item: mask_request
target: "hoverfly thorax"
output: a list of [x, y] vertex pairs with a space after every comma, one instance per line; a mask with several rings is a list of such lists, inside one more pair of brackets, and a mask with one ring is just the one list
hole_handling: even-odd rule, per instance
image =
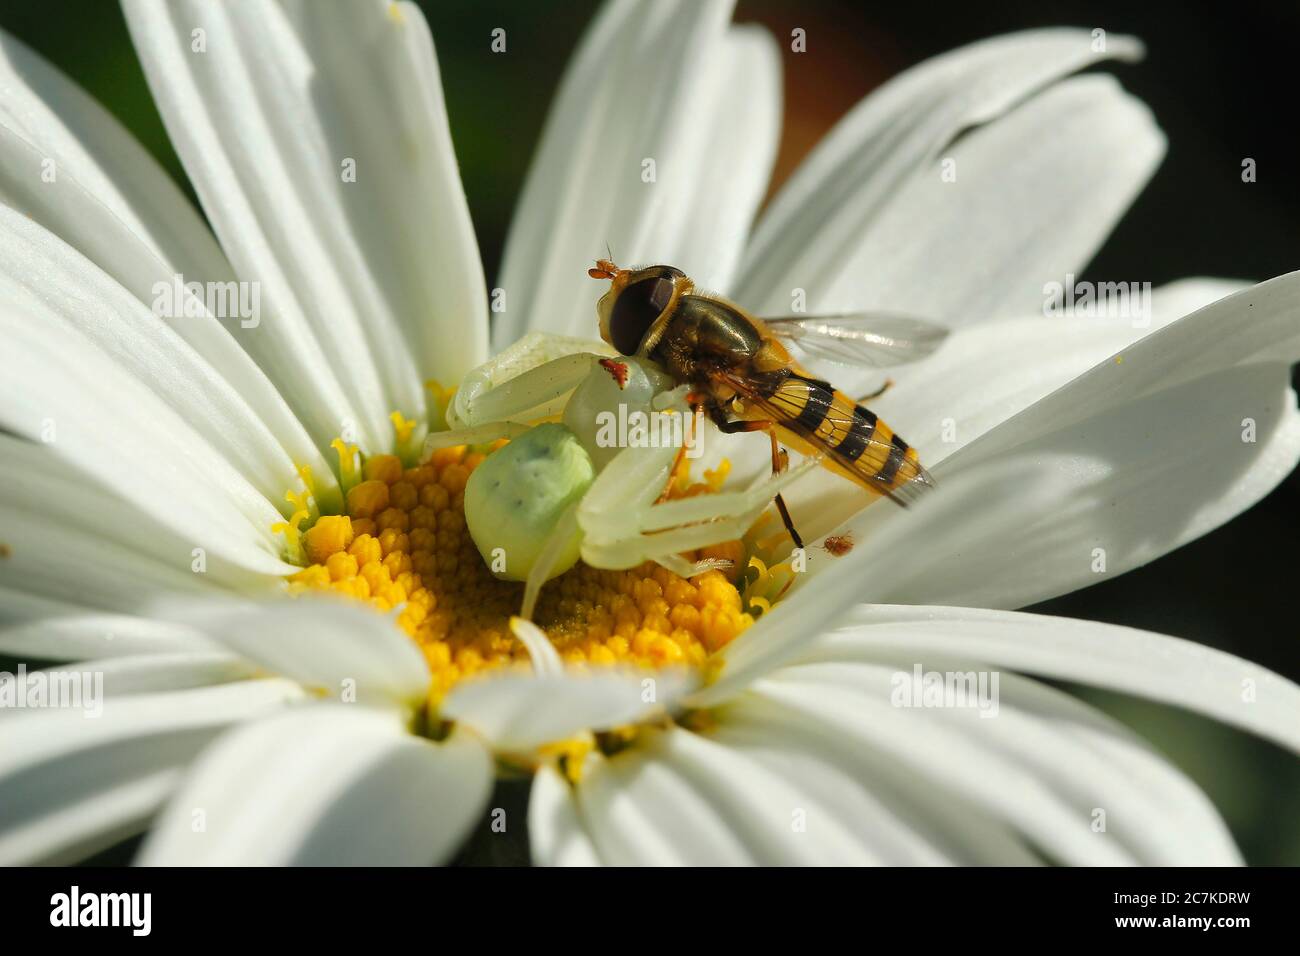
[[588, 271], [592, 276], [611, 279], [611, 288], [600, 300], [597, 306], [602, 339], [624, 355], [648, 354], [653, 348], [679, 300], [693, 288], [691, 280], [679, 269], [666, 265], [656, 265], [638, 269], [619, 269], [607, 260], [600, 260], [596, 268]]

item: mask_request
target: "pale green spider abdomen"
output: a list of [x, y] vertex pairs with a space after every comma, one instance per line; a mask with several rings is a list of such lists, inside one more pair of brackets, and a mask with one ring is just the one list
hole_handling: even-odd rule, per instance
[[[465, 488], [465, 517], [470, 534], [489, 569], [497, 578], [524, 582], [564, 513], [585, 494], [597, 474], [591, 458], [573, 432], [562, 424], [549, 423], [535, 426], [486, 458], [473, 472]], [[580, 539], [576, 533], [558, 554], [551, 577], [570, 569], [579, 559]]]

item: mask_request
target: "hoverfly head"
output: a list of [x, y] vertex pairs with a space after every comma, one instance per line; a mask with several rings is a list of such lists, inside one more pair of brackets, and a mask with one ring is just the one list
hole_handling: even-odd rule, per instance
[[612, 279], [612, 286], [598, 304], [601, 337], [623, 355], [635, 355], [655, 322], [671, 305], [680, 287], [690, 287], [690, 281], [680, 269], [666, 265], [657, 265], [634, 270], [618, 269], [606, 260], [600, 260], [589, 274], [595, 277]]

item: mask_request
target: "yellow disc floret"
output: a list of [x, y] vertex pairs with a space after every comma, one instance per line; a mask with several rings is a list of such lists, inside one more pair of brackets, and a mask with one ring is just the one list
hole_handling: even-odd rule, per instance
[[[528, 662], [527, 652], [510, 631], [510, 617], [519, 611], [524, 585], [495, 578], [466, 529], [463, 494], [469, 477], [485, 454], [459, 447], [440, 450], [426, 463], [407, 469], [396, 455], [372, 456], [365, 461], [360, 481], [347, 491], [345, 515], [321, 517], [301, 538], [309, 565], [291, 577], [291, 590], [328, 590], [368, 602], [382, 612], [396, 613], [396, 622], [421, 646], [434, 676], [432, 692], [437, 698], [458, 680], [491, 668]], [[567, 663], [591, 665], [631, 664], [650, 668], [671, 665], [703, 666], [710, 654], [728, 643], [753, 622], [729, 576], [716, 570], [686, 581], [652, 562], [627, 571], [599, 570], [580, 563], [544, 586], [534, 618]], [[733, 558], [740, 573], [741, 544], [735, 542], [710, 549], [708, 555]], [[711, 489], [702, 484], [680, 492], [694, 495]]]

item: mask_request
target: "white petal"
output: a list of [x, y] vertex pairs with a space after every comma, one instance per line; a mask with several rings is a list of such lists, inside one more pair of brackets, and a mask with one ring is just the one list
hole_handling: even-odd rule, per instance
[[181, 768], [224, 727], [233, 722], [273, 710], [302, 695], [297, 686], [287, 681], [257, 680], [198, 689], [107, 699], [102, 717], [92, 719], [72, 711], [21, 711], [0, 720], [0, 732], [5, 742], [0, 749], [0, 802], [6, 808], [0, 828], [0, 859], [4, 864], [74, 862], [139, 831], [175, 784]]
[[579, 802], [602, 859], [616, 865], [767, 865], [862, 864], [877, 861], [854, 834], [854, 821], [842, 819], [801, 781], [786, 779], [738, 751], [674, 727], [644, 734], [633, 747], [587, 769], [579, 786]]
[[1246, 280], [1205, 277], [1188, 277], [1154, 288], [1151, 309], [1156, 327], [1166, 324], [1168, 320], [1195, 312], [1227, 296], [1251, 287], [1254, 283]]
[[69, 665], [58, 665], [44, 669], [66, 673], [69, 669], [103, 676], [103, 692], [105, 696], [120, 697], [136, 694], [169, 692], [254, 679], [261, 675], [255, 665], [229, 654], [218, 652], [182, 652], [124, 656], [93, 660], [85, 660]]
[[[747, 226], [764, 193], [779, 130], [779, 63], [770, 40], [754, 28], [728, 29], [732, 0], [625, 1], [608, 4], [590, 28], [565, 75], [532, 166], [506, 245], [500, 284], [510, 298], [510, 310], [498, 316], [492, 337], [499, 351], [528, 330], [590, 335], [595, 326], [595, 303], [604, 290], [585, 275], [594, 258], [605, 256], [607, 243], [618, 262], [667, 261], [683, 268], [705, 287], [729, 287]], [[648, 159], [654, 163], [654, 181], [642, 180]]]
[[82, 605], [40, 598], [25, 592], [0, 587], [0, 621], [6, 622], [0, 629], [0, 653], [17, 659], [65, 661], [139, 655], [210, 652], [216, 647], [195, 629], [142, 617], [87, 612]]
[[601, 730], [642, 720], [673, 706], [691, 687], [694, 676], [678, 671], [658, 671], [651, 675], [639, 671], [604, 669], [542, 676], [516, 672], [489, 675], [456, 684], [442, 703], [441, 716], [468, 724], [487, 739], [498, 752], [525, 752], [547, 743], [563, 740], [587, 730]]
[[[964, 486], [965, 509], [987, 506], [987, 518], [1001, 518], [996, 530], [977, 541], [956, 529], [914, 526], [935, 558], [924, 571], [913, 566], [872, 590], [872, 600], [893, 603], [936, 603], [1007, 608], [1020, 607], [1066, 593], [1142, 565], [1222, 525], [1263, 498], [1293, 470], [1300, 456], [1300, 420], [1285, 364], [1267, 368], [1240, 368], [1172, 389], [1044, 436], [1002, 455], [1003, 462], [1017, 461], [1025, 473], [1042, 468], [1047, 484], [1018, 506], [1007, 492], [1012, 485], [977, 481]], [[1258, 442], [1242, 441], [1246, 418], [1256, 422]], [[940, 476], [958, 473], [956, 456], [936, 470]], [[1202, 416], [1188, 415], [1191, 409], [1206, 410]]]
[[1150, 297], [1150, 314], [1145, 317], [1045, 317], [994, 319], [956, 330], [933, 357], [897, 372], [895, 385], [869, 405], [916, 449], [929, 468], [1031, 405], [1149, 334], [1246, 285], [1222, 280], [1186, 280], [1153, 290]]
[[886, 687], [883, 694], [862, 693], [845, 684], [864, 682], [865, 665], [853, 665], [853, 673], [836, 682], [822, 674], [779, 673], [755, 686], [757, 691], [772, 701], [824, 722], [828, 734], [837, 734], [857, 746], [874, 749], [929, 779], [933, 785], [949, 789], [1015, 827], [1052, 858], [1071, 865], [1122, 865], [1136, 863], [1136, 858], [1110, 834], [1092, 833], [1088, 811], [1072, 794], [1059, 792], [1037, 767], [1028, 766], [984, 733], [936, 720], [932, 711], [891, 707], [888, 690], [892, 669], [880, 667], [874, 677]]
[[[868, 563], [878, 571], [883, 564], [859, 544], [869, 539], [871, 550], [896, 555], [892, 564], [898, 574], [911, 574], [912, 561], [900, 556], [918, 552], [915, 524], [924, 521], [930, 529], [957, 525], [975, 541], [996, 535], [1007, 521], [1006, 515], [982, 509], [972, 511], [969, 504], [976, 491], [1015, 485], [1020, 506], [1038, 505], [1052, 500], [1049, 476], [1032, 470], [1024, 479], [1025, 467], [1019, 460], [1011, 460], [960, 472], [906, 511], [887, 506], [869, 508], [852, 523], [853, 552], [836, 559], [813, 547], [807, 551], [808, 571], [797, 576], [789, 592], [749, 630], [718, 652], [716, 659], [721, 666], [717, 680], [688, 697], [686, 706], [710, 706], [729, 699], [780, 664], [796, 657], [801, 647], [864, 599], [871, 601], [877, 581], [863, 570]], [[862, 528], [874, 518], [870, 539], [864, 538]]]
[[[475, 739], [456, 734], [440, 745], [406, 734], [394, 716], [345, 705], [313, 705], [248, 725], [225, 736], [201, 758], [147, 839], [138, 863], [151, 865], [423, 865], [449, 857], [481, 814], [491, 787], [491, 760]], [[197, 833], [191, 822], [201, 811], [207, 826]]]
[[[44, 445], [0, 433], [0, 508], [18, 513], [6, 534], [10, 560], [0, 565], [0, 579], [12, 582], [25, 575], [34, 593], [61, 593], [74, 603], [91, 607], [133, 607], [120, 603], [128, 597], [168, 590], [201, 591], [224, 585], [248, 584], [248, 573], [217, 562], [203, 574], [193, 573], [195, 537], [163, 525], [152, 516], [111, 493], [56, 455], [58, 432], [55, 425], [54, 442]], [[128, 571], [138, 574], [138, 580], [127, 582], [127, 591], [119, 591], [116, 584], [105, 587], [100, 581], [117, 581]], [[101, 560], [106, 553], [130, 552], [125, 564]], [[112, 603], [106, 605], [94, 595], [107, 591]], [[68, 541], [85, 542], [69, 550]]]
[[[896, 696], [899, 684], [913, 681], [913, 668], [975, 673], [968, 659], [919, 658], [910, 652], [897, 656], [892, 663], [846, 664], [839, 661], [791, 667], [774, 676], [766, 685], [798, 685], [833, 700], [841, 689], [862, 708], [859, 720], [872, 721], [879, 704], [899, 715], [891, 732], [932, 768], [924, 773], [933, 780], [974, 798], [1001, 783], [1004, 792], [999, 813], [1010, 825], [1018, 826], [1023, 812], [1017, 781], [1026, 773], [1034, 779], [1026, 798], [1041, 788], [1051, 801], [1065, 804], [1074, 819], [1061, 821], [1059, 843], [1082, 855], [1074, 863], [1115, 854], [1149, 865], [1233, 865], [1241, 862], [1224, 825], [1204, 795], [1187, 779], [1122, 726], [1061, 693], [1012, 674], [1001, 674], [990, 699], [994, 709], [955, 706], [901, 707]], [[973, 758], [992, 755], [984, 771], [988, 779], [978, 784], [962, 780], [950, 748], [964, 749]], [[1056, 838], [1045, 839], [1028, 824], [1023, 831], [1052, 857]], [[1098, 809], [1105, 812], [1105, 831], [1092, 828]], [[1024, 816], [1027, 825], [1036, 810]]]
[[356, 602], [322, 594], [262, 603], [240, 602], [173, 603], [156, 608], [159, 615], [199, 628], [219, 645], [275, 674], [286, 676], [324, 696], [378, 708], [397, 708], [406, 712], [423, 705], [430, 681], [427, 663], [415, 643], [398, 628], [392, 618]]
[[957, 182], [944, 181], [938, 160], [919, 171], [859, 241], [842, 250], [833, 272], [817, 263], [818, 273], [806, 276], [790, 270], [782, 304], [788, 309], [790, 289], [796, 283], [809, 290], [807, 308], [823, 313], [867, 306], [933, 317], [953, 326], [995, 316], [1025, 314], [1044, 302], [1044, 281], [1062, 281], [1089, 261], [1152, 174], [1164, 151], [1164, 141], [1147, 108], [1107, 76], [1087, 76], [1062, 82], [990, 126], [976, 130], [951, 147], [943, 159], [956, 163]]
[[[589, 759], [575, 797], [600, 861], [617, 866], [755, 865], [757, 858], [721, 811], [665, 759], [662, 733], [655, 732], [655, 742], [640, 741], [640, 746], [609, 757]], [[675, 736], [685, 732], [670, 731]]]
[[889, 865], [1037, 865], [1042, 862], [1010, 827], [964, 797], [940, 789], [883, 754], [842, 739], [819, 720], [794, 713], [755, 694], [747, 694], [725, 706], [709, 735], [724, 745], [738, 749], [788, 779], [799, 780], [825, 801], [833, 801], [839, 818], [849, 821], [873, 854]]
[[[139, 249], [114, 246], [123, 234], [176, 271], [198, 278], [219, 278], [228, 270], [222, 253], [199, 215], [159, 164], [108, 111], [48, 62], [14, 38], [0, 32], [0, 127], [7, 135], [0, 136], [0, 195], [7, 205], [22, 210], [115, 275], [110, 263], [124, 263], [123, 253], [136, 257]], [[53, 163], [53, 181], [22, 161], [23, 145]]]
[[[420, 367], [411, 358], [407, 337], [422, 344], [422, 359], [453, 365], [451, 380], [483, 357], [483, 301], [477, 256], [450, 148], [427, 30], [414, 7], [377, 3], [168, 3], [135, 0], [125, 5], [128, 24], [162, 114], [199, 197], [240, 278], [260, 282], [263, 306], [274, 317], [248, 336], [249, 347], [301, 413], [326, 409], [311, 420], [319, 439], [352, 423], [364, 447], [376, 452], [392, 446], [391, 410], [421, 417], [426, 407]], [[462, 345], [442, 359], [433, 355], [419, 324], [436, 324], [444, 349], [451, 328]], [[208, 49], [201, 56], [190, 53], [191, 30], [205, 29]], [[375, 65], [358, 84], [353, 65], [358, 55]]]
[[221, 593], [217, 582], [191, 570], [191, 559], [178, 555], [175, 562], [167, 563], [134, 550], [128, 546], [70, 526], [49, 521], [46, 517], [0, 503], [0, 521], [8, 554], [0, 564], [0, 584], [8, 591], [17, 591], [37, 597], [125, 615], [144, 612], [151, 602], [163, 598]]
[[182, 420], [162, 399], [122, 370], [97, 348], [80, 336], [56, 336], [16, 311], [0, 309], [0, 334], [23, 361], [11, 363], [0, 383], [0, 424], [18, 435], [43, 443], [52, 452], [178, 534], [188, 536], [213, 559], [254, 573], [281, 575], [287, 572], [269, 528], [281, 515], [240, 473]]
[[[674, 122], [687, 132], [676, 149], [658, 160], [656, 191], [636, 237], [626, 244], [631, 253], [619, 252], [630, 263], [646, 258], [672, 263], [687, 273], [701, 290], [730, 290], [754, 216], [767, 191], [782, 126], [780, 50], [768, 30], [752, 24], [729, 29], [716, 45], [715, 64], [707, 71]], [[591, 334], [594, 328], [594, 311], [572, 326], [577, 334]], [[591, 284], [580, 275], [578, 288], [589, 296]]]
[[[6, 865], [72, 865], [142, 832], [155, 812], [175, 790], [182, 776], [181, 760], [175, 764], [151, 771], [143, 769], [118, 777], [106, 774], [94, 783], [94, 791], [86, 796], [70, 795], [67, 803], [43, 812], [38, 818], [21, 821], [11, 832], [0, 831], [0, 860]], [[86, 770], [103, 772], [108, 769], [100, 758], [85, 761]]]
[[[319, 64], [320, 75], [312, 86], [313, 98], [319, 95], [320, 79], [328, 80], [342, 107], [329, 117], [332, 124], [342, 116], [351, 124], [358, 165], [365, 163], [369, 172], [349, 193], [351, 222], [396, 318], [400, 322], [420, 375], [450, 385], [488, 358], [487, 296], [482, 266], [453, 147], [433, 41], [421, 10], [413, 2], [359, 4], [337, 0], [328, 17], [318, 13], [319, 3], [302, 3], [295, 14], [304, 41]], [[367, 78], [375, 87], [356, 83], [355, 63], [368, 63]], [[403, 148], [390, 148], [395, 139]]]
[[[158, 164], [103, 108], [49, 64], [15, 40], [0, 33], [0, 74], [5, 86], [0, 102], [0, 200], [76, 249], [143, 303], [154, 302], [156, 282], [170, 283], [178, 274], [186, 281], [227, 282], [234, 276], [207, 225]], [[202, 355], [221, 378], [228, 381], [294, 460], [310, 466], [323, 484], [333, 481], [327, 464], [275, 388], [235, 341], [241, 330], [238, 317], [228, 323], [229, 331], [207, 314], [177, 320], [171, 329]]]
[[[737, 290], [742, 303], [771, 315], [788, 313], [793, 288], [805, 289], [810, 310], [886, 307], [932, 315], [953, 323], [985, 318], [995, 306], [1007, 306], [1026, 277], [1056, 276], [1085, 264], [1147, 177], [1163, 150], [1163, 140], [1144, 110], [1101, 77], [1053, 90], [1019, 105], [1060, 78], [1111, 56], [1135, 58], [1142, 50], [1130, 37], [1109, 37], [1106, 54], [1095, 53], [1088, 31], [1058, 28], [993, 38], [935, 58], [897, 77], [846, 116], [783, 188], [757, 226]], [[942, 180], [940, 159], [956, 159], [956, 182]], [[923, 260], [910, 255], [935, 247], [945, 252]], [[1087, 200], [1060, 207], [1062, 200], [1087, 192]], [[1041, 292], [1020, 306], [1035, 307]]]
[[516, 616], [511, 618], [510, 623], [511, 630], [517, 640], [523, 644], [529, 656], [533, 670], [536, 675], [549, 677], [562, 675], [564, 666], [557, 650], [542, 630], [530, 621]]
[[1056, 679], [1097, 686], [1189, 709], [1248, 731], [1300, 752], [1300, 686], [1252, 662], [1190, 641], [1126, 627], [1022, 613], [961, 608], [886, 606], [866, 606], [857, 609], [835, 631], [810, 642], [795, 658], [800, 661], [877, 659], [881, 656], [901, 653], [958, 657]]
[[587, 832], [578, 809], [573, 789], [565, 779], [551, 765], [544, 765], [537, 770], [530, 790], [528, 810], [528, 831], [533, 865], [542, 866], [594, 866], [601, 864], [590, 836]]
[[969, 460], [985, 460], [1000, 451], [1107, 410], [1240, 366], [1250, 365], [1260, 378], [1267, 378], [1269, 365], [1289, 365], [1300, 359], [1300, 323], [1295, 317], [1300, 304], [1300, 272], [1293, 272], [1266, 281], [1217, 300], [1140, 340], [1110, 361], [1100, 363], [1010, 422], [1011, 427], [995, 430], [980, 443], [980, 454], [963, 453]]
[[[8, 310], [23, 312], [33, 335], [41, 335], [56, 343], [81, 335], [120, 368], [148, 387], [270, 502], [280, 503], [286, 490], [297, 486], [296, 462], [248, 404], [238, 386], [253, 383], [254, 375], [228, 382], [172, 326], [78, 252], [18, 211], [0, 207], [0, 299]], [[212, 326], [213, 319], [205, 317], [175, 319], [177, 329], [194, 324]], [[321, 476], [326, 487], [334, 478], [328, 469]], [[230, 339], [226, 332], [214, 328], [212, 335]], [[19, 353], [13, 358], [24, 362], [28, 357]], [[318, 456], [303, 463], [324, 461]]]

